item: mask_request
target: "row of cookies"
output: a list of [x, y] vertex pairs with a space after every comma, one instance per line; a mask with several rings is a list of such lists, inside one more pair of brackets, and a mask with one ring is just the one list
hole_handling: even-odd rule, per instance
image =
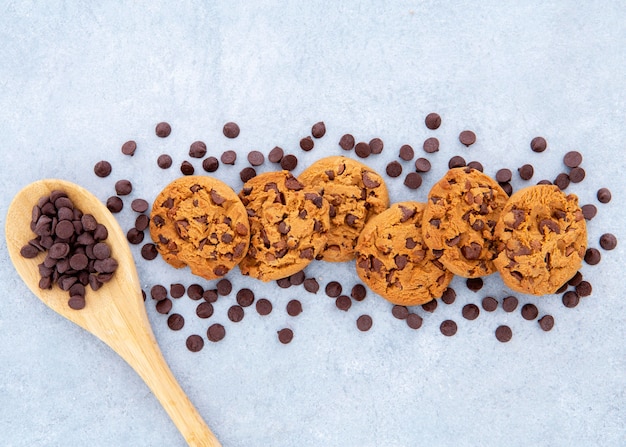
[[427, 203], [409, 202], [396, 203], [367, 223], [358, 241], [356, 267], [359, 275], [373, 290], [393, 303], [407, 305], [422, 304], [440, 296], [448, 285], [454, 274], [468, 278], [482, 277], [498, 271], [506, 285], [513, 290], [527, 294], [541, 295], [554, 293], [579, 270], [585, 253], [587, 240], [585, 220], [575, 195], [566, 195], [555, 185], [537, 185], [523, 189], [508, 197], [496, 181], [476, 169], [465, 167], [450, 170], [430, 190]]
[[[401, 202], [390, 207], [387, 189], [382, 177], [362, 163], [340, 156], [323, 158], [310, 166], [297, 179], [288, 170], [263, 173], [246, 182], [239, 194], [217, 179], [205, 176], [190, 176], [179, 178], [167, 186], [154, 201], [149, 230], [159, 252], [166, 261], [175, 267], [189, 266], [194, 274], [210, 279], [221, 277], [238, 264], [242, 273], [266, 281], [281, 279], [299, 271], [315, 259], [338, 263], [356, 258], [357, 273], [371, 289], [392, 302], [410, 305], [423, 303], [439, 297], [455, 274], [466, 277], [477, 277], [493, 273], [499, 264], [505, 281], [512, 289], [539, 294], [554, 292], [551, 286], [576, 265], [570, 258], [572, 245], [560, 233], [586, 239], [584, 223], [572, 216], [578, 209], [575, 196], [566, 196], [552, 186], [536, 196], [510, 199], [493, 179], [471, 168], [451, 169], [430, 191], [427, 203]], [[547, 255], [547, 278], [536, 276], [542, 269], [535, 265], [536, 250]], [[525, 238], [525, 233], [532, 232], [534, 227], [541, 237], [531, 244]], [[546, 210], [533, 206], [538, 197], [544, 201]], [[554, 234], [560, 242], [543, 243]], [[524, 267], [529, 261], [536, 269]], [[575, 246], [576, 255], [580, 255], [580, 247]]]

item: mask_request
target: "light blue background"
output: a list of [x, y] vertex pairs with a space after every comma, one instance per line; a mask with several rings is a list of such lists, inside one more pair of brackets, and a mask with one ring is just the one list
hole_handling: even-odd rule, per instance
[[[411, 144], [421, 157], [421, 142], [430, 135], [440, 138], [442, 150], [430, 157], [433, 167], [418, 192], [409, 192], [400, 179], [390, 180], [391, 200], [423, 200], [453, 154], [481, 161], [491, 176], [501, 167], [516, 168], [529, 161], [537, 168], [534, 180], [556, 177], [566, 151], [581, 150], [588, 179], [569, 188], [585, 203], [596, 203], [600, 213], [589, 225], [589, 244], [597, 247], [600, 234], [613, 231], [620, 240], [617, 250], [603, 253], [601, 265], [582, 268], [595, 292], [575, 309], [564, 309], [559, 297], [520, 298], [555, 316], [557, 326], [548, 334], [516, 313], [484, 312], [472, 323], [461, 318], [462, 305], [492, 294], [500, 299], [509, 293], [496, 275], [488, 278], [484, 289], [473, 294], [456, 278], [457, 302], [424, 316], [424, 326], [416, 333], [389, 315], [390, 304], [371, 294], [344, 314], [321, 292], [314, 297], [300, 287], [284, 290], [230, 273], [235, 288], [249, 287], [274, 301], [274, 313], [263, 319], [252, 310], [236, 325], [224, 317], [231, 298], [219, 301], [213, 320], [225, 324], [228, 337], [194, 355], [185, 349], [185, 338], [192, 333], [205, 334], [208, 323], [194, 317], [194, 303], [185, 298], [175, 302], [175, 310], [188, 317], [184, 330], [172, 333], [149, 300], [148, 314], [163, 352], [184, 389], [225, 446], [522, 446], [625, 445], [626, 332], [624, 328], [624, 181], [626, 129], [626, 7], [622, 1], [476, 1], [272, 2], [60, 2], [0, 2], [0, 172], [2, 232], [9, 201], [20, 188], [37, 179], [57, 176], [80, 183], [103, 200], [112, 195], [115, 179], [132, 178], [137, 196], [150, 200], [175, 176], [191, 142], [204, 139], [213, 155], [232, 148], [240, 153], [236, 166], [220, 168], [216, 175], [238, 190], [246, 152], [281, 146], [301, 158], [297, 172], [319, 156], [340, 153], [336, 143], [346, 131], [365, 141], [376, 136], [385, 140], [385, 152], [366, 161], [381, 172], [402, 144]], [[184, 441], [150, 392], [130, 368], [103, 344], [47, 309], [22, 284], [9, 261], [3, 238], [0, 259], [0, 444], [8, 446], [184, 446]], [[160, 259], [145, 263], [133, 246], [143, 284], [199, 281], [186, 271], [172, 271]], [[336, 265], [317, 263], [306, 270], [323, 284], [338, 277], [348, 287], [358, 281], [351, 263]], [[319, 119], [326, 121], [328, 132], [311, 153], [301, 152], [297, 143]], [[108, 179], [95, 178], [91, 168], [100, 158], [110, 160], [115, 169]], [[241, 137], [228, 142], [221, 134], [221, 125], [230, 119], [241, 124]], [[499, 344], [492, 333], [499, 324], [510, 324], [515, 337], [509, 344]], [[444, 122], [437, 132], [427, 131], [422, 120], [431, 110], [441, 113]], [[454, 338], [443, 337], [437, 327], [446, 317], [456, 320], [460, 329]], [[375, 324], [369, 333], [357, 332], [354, 321], [361, 312], [371, 314]], [[536, 134], [546, 136], [550, 148], [543, 154], [532, 153], [527, 145]], [[295, 319], [286, 315], [284, 304], [296, 296], [303, 301], [304, 312]], [[457, 134], [466, 128], [476, 131], [478, 142], [468, 150], [459, 144]], [[154, 136], [154, 125], [163, 119], [172, 123], [172, 135], [163, 141]], [[289, 346], [278, 345], [275, 330], [292, 326], [296, 336]], [[175, 167], [165, 172], [156, 168], [156, 157], [165, 151], [174, 157]], [[606, 185], [614, 192], [611, 204], [598, 204], [594, 192]], [[121, 144], [135, 138], [139, 147], [132, 160], [120, 153]], [[127, 208], [118, 217], [126, 229], [135, 217]], [[273, 169], [268, 162], [258, 171]]]

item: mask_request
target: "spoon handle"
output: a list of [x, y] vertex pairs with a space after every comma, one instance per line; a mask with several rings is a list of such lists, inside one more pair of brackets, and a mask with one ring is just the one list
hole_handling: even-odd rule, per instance
[[139, 343], [125, 343], [123, 349], [115, 349], [139, 375], [157, 398], [183, 436], [189, 446], [198, 447], [221, 447], [220, 443], [204, 421], [176, 380], [153, 337], [143, 337], [138, 334], [133, 334], [139, 338], [145, 338]]

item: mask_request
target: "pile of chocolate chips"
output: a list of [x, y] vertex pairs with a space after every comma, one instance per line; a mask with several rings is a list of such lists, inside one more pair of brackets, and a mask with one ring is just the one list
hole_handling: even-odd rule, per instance
[[[172, 299], [181, 298], [186, 292], [190, 299], [200, 301], [195, 312], [198, 318], [207, 319], [213, 316], [213, 303], [220, 297], [232, 294], [232, 285], [228, 279], [221, 279], [215, 286], [206, 289], [195, 283], [186, 288], [181, 284], [172, 284], [169, 291], [164, 286], [158, 285], [150, 291], [158, 312], [169, 315], [166, 323], [173, 331], [184, 328], [184, 317], [178, 313], [172, 313]], [[406, 167], [406, 162], [411, 162], [411, 169], [404, 174], [403, 183], [408, 189], [418, 189], [422, 184], [422, 176], [432, 168], [428, 156], [440, 150], [439, 140], [434, 136], [429, 136], [422, 143], [424, 155], [416, 158], [416, 151], [408, 144], [402, 144], [397, 153], [398, 160], [391, 160], [386, 166], [385, 172], [391, 181], [401, 176]], [[554, 317], [548, 314], [541, 315], [537, 306], [528, 302], [519, 307], [519, 300], [513, 295], [500, 298], [485, 296], [480, 303], [483, 311], [491, 313], [501, 307], [504, 312], [511, 313], [518, 309], [524, 321], [536, 321], [542, 330], [549, 331], [554, 327]], [[231, 150], [222, 151], [220, 158], [207, 154], [207, 145], [201, 141], [195, 141], [189, 146], [188, 158], [179, 164], [181, 175], [195, 174], [193, 159], [202, 159], [201, 166], [206, 173], [215, 173], [221, 164], [236, 165], [237, 153]], [[242, 168], [239, 175], [243, 183], [256, 175], [255, 167], [263, 165], [266, 159], [280, 169], [293, 170], [299, 165], [296, 154], [286, 154], [282, 147], [275, 146], [266, 156], [258, 150], [251, 150], [246, 158], [249, 165]], [[440, 299], [410, 309], [404, 306], [391, 306], [391, 313], [396, 319], [405, 321], [408, 327], [415, 330], [422, 327], [423, 321], [417, 310], [433, 314], [440, 301], [447, 305], [454, 304], [456, 291], [449, 287]], [[582, 166], [582, 155], [576, 151], [566, 153], [563, 159], [566, 169], [551, 180], [539, 180], [536, 184], [554, 184], [563, 190], [583, 180], [586, 174]], [[383, 140], [377, 137], [366, 141], [359, 141], [349, 132], [340, 138], [338, 145], [342, 151], [353, 151], [361, 160], [381, 154], [385, 146]], [[325, 287], [326, 294], [334, 300], [338, 311], [349, 311], [354, 301], [362, 301], [366, 295], [366, 288], [361, 284], [355, 285], [349, 295], [343, 294], [341, 282], [330, 280]], [[575, 307], [581, 298], [591, 294], [592, 288], [579, 272], [558, 291], [566, 308]], [[514, 191], [511, 182], [515, 171], [522, 181], [530, 181], [534, 175], [534, 167], [529, 163], [513, 169], [503, 167], [496, 172], [496, 179], [509, 196]], [[254, 294], [247, 288], [237, 291], [237, 303], [228, 308], [227, 317], [234, 322], [241, 322], [247, 309], [255, 302]], [[315, 294], [320, 290], [319, 282], [302, 271], [275, 282], [282, 288], [302, 285], [307, 292]], [[326, 136], [326, 124], [320, 121], [312, 125], [311, 134], [300, 138], [300, 149], [307, 152], [314, 149], [316, 140]], [[123, 206], [121, 198], [132, 190], [131, 182], [121, 180], [115, 183], [116, 195], [106, 200], [111, 212], [119, 212]], [[141, 244], [148, 222], [146, 214], [140, 214], [133, 228], [128, 231], [128, 240], [133, 244]], [[466, 161], [461, 155], [455, 155], [448, 160], [448, 168], [469, 166], [483, 172], [483, 165], [477, 161]], [[206, 339], [213, 342], [221, 341], [226, 335], [224, 326], [218, 323], [208, 326]], [[462, 308], [461, 316], [468, 320], [476, 320], [482, 312], [477, 304], [469, 303]], [[497, 340], [504, 343], [512, 339], [513, 333], [508, 325], [499, 325], [493, 331]], [[443, 121], [438, 113], [429, 113], [424, 121], [427, 130], [436, 131]], [[462, 130], [458, 136], [459, 142], [467, 148], [476, 142], [477, 135], [471, 130]], [[260, 316], [268, 315], [274, 309], [268, 298], [261, 298], [256, 301], [256, 311]], [[618, 244], [614, 234], [606, 233], [599, 239], [600, 248], [611, 251]], [[455, 321], [448, 319], [440, 323], [439, 330], [445, 336], [454, 336], [458, 329]], [[188, 349], [198, 352], [204, 345], [204, 338], [194, 333], [186, 339]], [[364, 314], [355, 318], [356, 328], [366, 332], [374, 325], [371, 316]], [[111, 164], [104, 160], [94, 165], [94, 172], [100, 177], [106, 177], [112, 173]], [[231, 139], [239, 136], [240, 128], [236, 123], [229, 122], [222, 127], [224, 136]], [[539, 136], [531, 140], [530, 149], [537, 153], [544, 152], [548, 147], [546, 139]], [[584, 261], [591, 266], [597, 264], [602, 256], [597, 248], [589, 247]], [[141, 253], [144, 259], [151, 260], [157, 256], [156, 247], [150, 241], [142, 246]], [[278, 341], [285, 344], [292, 341], [294, 334], [290, 327], [277, 330]], [[173, 164], [172, 155], [162, 154], [155, 161], [160, 169], [170, 169]], [[285, 310], [289, 316], [297, 316], [303, 311], [300, 301], [292, 300]], [[475, 294], [482, 289], [482, 278], [466, 279], [467, 289]], [[155, 130], [157, 137], [164, 138], [171, 134], [171, 126], [167, 123], [158, 123]], [[598, 213], [595, 204], [586, 204], [581, 207], [585, 217], [589, 222]], [[144, 213], [149, 206], [144, 199], [135, 199], [130, 206], [139, 213]], [[598, 203], [608, 203], [612, 197], [608, 188], [601, 188], [597, 193]], [[132, 156], [138, 147], [132, 139], [121, 147], [125, 155]], [[247, 296], [242, 304], [240, 296]]]
[[85, 307], [86, 286], [89, 285], [94, 292], [111, 279], [118, 266], [117, 261], [111, 257], [111, 250], [106, 242], [108, 231], [104, 225], [97, 222], [93, 215], [82, 213], [63, 191], [55, 190], [48, 196], [43, 196], [33, 208], [30, 228], [37, 235], [21, 248], [21, 256], [28, 258], [35, 258], [42, 252], [47, 252], [44, 260], [38, 266], [40, 275], [39, 288], [50, 289], [54, 283], [69, 294], [68, 305], [73, 309], [79, 310]]

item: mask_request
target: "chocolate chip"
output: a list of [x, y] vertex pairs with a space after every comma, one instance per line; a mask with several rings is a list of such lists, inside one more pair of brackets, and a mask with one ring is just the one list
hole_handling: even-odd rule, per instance
[[281, 344], [287, 344], [291, 342], [293, 338], [293, 334], [294, 335], [292, 330], [288, 328], [284, 328], [278, 331], [277, 332], [278, 338]]
[[431, 137], [426, 139], [423, 143], [423, 150], [427, 153], [434, 153], [438, 151], [439, 151], [439, 141], [436, 137]]
[[298, 160], [296, 156], [291, 154], [286, 154], [288, 155], [283, 156], [280, 163], [282, 169], [290, 171], [293, 171], [296, 167], [298, 163]]
[[181, 298], [185, 293], [185, 288], [183, 284], [177, 283], [175, 283], [170, 285], [170, 296], [173, 298]]
[[422, 183], [422, 178], [419, 173], [415, 172], [411, 172], [406, 175], [404, 182], [404, 185], [411, 189], [416, 189], [420, 187]]
[[474, 144], [476, 140], [476, 136], [474, 132], [470, 130], [463, 130], [459, 135], [459, 141], [464, 145], [468, 147], [473, 144]]
[[414, 151], [413, 149], [410, 145], [406, 144], [402, 145], [399, 151], [399, 156], [402, 160], [407, 161], [408, 161], [412, 160], [414, 156]]
[[240, 129], [238, 125], [236, 123], [232, 122], [227, 122], [223, 127], [223, 134], [228, 138], [234, 139], [234, 138], [238, 137], [240, 133]]
[[565, 154], [563, 158], [563, 161], [566, 166], [572, 168], [578, 167], [582, 162], [582, 154], [577, 151], [570, 151]]
[[325, 135], [326, 131], [325, 123], [321, 121], [316, 123], [312, 126], [311, 133], [314, 138], [321, 138]]
[[341, 137], [341, 138], [339, 142], [339, 146], [344, 150], [350, 150], [354, 148], [355, 144], [355, 138], [350, 134], [346, 134]]
[[73, 309], [76, 310], [80, 310], [84, 308], [86, 304], [86, 301], [84, 296], [77, 295], [73, 295], [69, 297], [68, 302], [68, 306]]
[[476, 304], [469, 303], [469, 304], [464, 305], [462, 309], [462, 313], [463, 317], [469, 320], [474, 320], [478, 317], [480, 312], [478, 306], [474, 305]]
[[546, 331], [550, 331], [553, 328], [554, 324], [554, 320], [553, 316], [550, 315], [546, 315], [544, 316], [538, 320], [538, 322], [542, 330]]
[[164, 286], [160, 285], [154, 285], [151, 289], [150, 293], [152, 298], [153, 299], [158, 301], [167, 298], [167, 290]]
[[243, 288], [238, 291], [236, 295], [236, 299], [238, 304], [243, 307], [247, 307], [253, 304], [255, 297], [254, 293], [251, 289]]
[[469, 161], [471, 162], [467, 163], [467, 167], [469, 167], [476, 170], [480, 172], [483, 172], [484, 170], [483, 166], [480, 162], [476, 161]]
[[310, 136], [301, 139], [299, 144], [301, 149], [304, 151], [309, 151], [313, 149], [314, 147], [314, 142]]
[[167, 324], [170, 329], [174, 331], [177, 331], [183, 328], [184, 324], [184, 317], [178, 313], [174, 313], [169, 316], [167, 320]]
[[409, 310], [406, 306], [398, 305], [394, 305], [392, 308], [392, 314], [395, 318], [400, 319], [402, 320], [407, 318], [409, 314]]
[[236, 160], [237, 156], [236, 152], [232, 150], [227, 150], [222, 153], [220, 159], [223, 164], [231, 165], [234, 165]]
[[217, 342], [224, 338], [226, 333], [225, 330], [224, 326], [218, 323], [215, 323], [210, 326], [209, 327], [207, 331], [207, 338], [210, 340], [208, 341]]
[[388, 163], [386, 167], [386, 172], [388, 176], [394, 178], [400, 176], [402, 172], [402, 166], [399, 162], [395, 161], [391, 161], [393, 162]]
[[440, 332], [445, 336], [452, 336], [456, 334], [457, 330], [457, 324], [452, 320], [444, 320], [440, 325]]
[[566, 284], [567, 287], [567, 285], [576, 286], [582, 282], [583, 278], [583, 276], [581, 272], [579, 270]]
[[616, 236], [610, 233], [604, 233], [600, 238], [599, 243], [601, 247], [605, 250], [612, 250], [616, 247], [617, 243], [617, 239]]
[[371, 148], [369, 144], [364, 142], [358, 142], [355, 147], [355, 154], [361, 158], [367, 158], [371, 153]]
[[306, 278], [303, 284], [306, 291], [310, 293], [317, 293], [319, 289], [319, 285], [318, 281], [314, 278]]
[[249, 163], [253, 166], [259, 166], [263, 164], [265, 159], [263, 154], [259, 151], [253, 150], [248, 153], [248, 154], [247, 158]]
[[496, 329], [495, 334], [497, 340], [503, 343], [505, 343], [511, 340], [512, 338], [512, 331], [510, 327], [505, 325], [501, 325]]
[[365, 314], [364, 314], [360, 316], [359, 316], [356, 321], [357, 328], [361, 331], [365, 332], [371, 329], [373, 323], [372, 319], [369, 315]]
[[431, 167], [431, 163], [425, 158], [417, 158], [415, 162], [415, 168], [417, 172], [421, 172], [422, 173], [430, 171]]
[[20, 255], [25, 258], [30, 259], [36, 257], [40, 252], [41, 251], [34, 246], [29, 244], [27, 244], [22, 247], [20, 251]]
[[433, 313], [436, 309], [438, 305], [438, 301], [435, 299], [421, 305], [421, 308], [425, 311], [431, 313]]
[[123, 203], [121, 199], [116, 196], [112, 196], [107, 199], [106, 205], [110, 212], [112, 213], [116, 213], [120, 212], [123, 208]]
[[302, 305], [300, 301], [296, 299], [292, 299], [287, 303], [286, 310], [288, 314], [289, 315], [293, 317], [297, 316], [298, 315], [302, 312]]
[[596, 265], [600, 262], [601, 258], [601, 254], [600, 254], [599, 250], [598, 250], [594, 248], [588, 248], [585, 253], [584, 258], [585, 262], [589, 265]]
[[298, 272], [293, 274], [289, 276], [289, 281], [291, 285], [295, 286], [303, 284], [305, 277], [304, 271], [300, 271]]
[[280, 147], [276, 146], [269, 152], [268, 156], [268, 160], [273, 163], [280, 163], [283, 157], [284, 153], [283, 149]]
[[374, 138], [370, 140], [369, 145], [371, 152], [371, 154], [379, 154], [383, 151], [384, 145], [382, 139], [378, 138]]
[[589, 221], [593, 219], [597, 213], [597, 208], [595, 205], [591, 204], [586, 204], [581, 207], [581, 210], [585, 219]]
[[441, 124], [441, 118], [439, 114], [433, 112], [428, 114], [425, 119], [425, 124], [428, 129], [435, 130], [439, 128]]
[[203, 298], [204, 288], [199, 284], [191, 284], [187, 289], [187, 295], [190, 299], [195, 300], [199, 300]]
[[488, 312], [492, 312], [496, 310], [498, 305], [498, 301], [494, 298], [490, 296], [488, 296], [483, 298], [482, 303], [481, 303], [484, 310]]
[[560, 188], [558, 189], [564, 190], [569, 186], [570, 182], [570, 179], [567, 173], [561, 173], [559, 174], [558, 174], [553, 183], [557, 186]]
[[136, 150], [137, 146], [135, 141], [131, 140], [129, 140], [122, 145], [121, 149], [122, 153], [126, 155], [133, 156]]
[[157, 301], [156, 305], [156, 309], [158, 313], [163, 314], [168, 314], [170, 311], [172, 307], [172, 303], [170, 299], [169, 298], [165, 298], [165, 299]]
[[291, 287], [292, 284], [291, 283], [288, 277], [284, 278], [283, 278], [276, 280], [277, 285], [281, 288], [285, 289]]
[[331, 281], [326, 285], [325, 290], [326, 294], [330, 297], [334, 298], [338, 297], [341, 293], [342, 291], [342, 287], [340, 283], [336, 281]]
[[577, 306], [579, 302], [579, 295], [574, 291], [568, 291], [563, 294], [562, 298], [562, 302], [565, 307], [569, 308], [573, 308]]
[[409, 313], [406, 318], [406, 322], [408, 326], [412, 329], [416, 330], [420, 328], [422, 326], [423, 320], [418, 314], [414, 313]]
[[144, 259], [148, 260], [152, 260], [156, 258], [158, 254], [158, 252], [156, 248], [156, 245], [152, 243], [147, 243], [142, 246], [141, 251], [141, 255]]
[[257, 174], [255, 169], [251, 167], [244, 167], [240, 172], [240, 178], [243, 183], [247, 182], [256, 176]]
[[499, 183], [499, 185], [504, 191], [508, 196], [511, 196], [513, 192], [513, 189], [511, 184], [507, 182], [503, 183]]
[[518, 304], [518, 299], [514, 296], [508, 296], [503, 299], [502, 306], [504, 311], [509, 313], [514, 311], [517, 308]]
[[586, 173], [584, 169], [580, 167], [576, 167], [572, 169], [571, 170], [569, 174], [569, 178], [572, 183], [579, 183], [583, 181], [586, 175]]
[[136, 228], [132, 228], [130, 229], [129, 229], [126, 235], [128, 242], [134, 245], [137, 245], [142, 243], [144, 239], [144, 232], [139, 230]]
[[216, 157], [210, 156], [203, 160], [202, 165], [203, 169], [207, 172], [215, 172], [219, 167], [219, 162]]
[[545, 139], [539, 136], [532, 139], [530, 145], [532, 151], [537, 152], [541, 152], [545, 151], [547, 147], [547, 143]]
[[244, 317], [245, 312], [244, 311], [243, 307], [239, 305], [233, 305], [228, 308], [227, 314], [228, 318], [233, 322], [240, 322]]
[[469, 260], [475, 260], [479, 259], [482, 250], [482, 246], [477, 242], [473, 242], [469, 244], [471, 245], [466, 245], [461, 247], [461, 252], [464, 257]]
[[294, 177], [290, 175], [286, 178], [285, 183], [285, 187], [290, 190], [295, 191], [299, 191], [303, 189], [304, 185], [301, 183]]
[[99, 177], [104, 178], [108, 176], [109, 176], [112, 171], [112, 167], [110, 163], [108, 161], [102, 160], [98, 162], [97, 162], [94, 167], [94, 173]]
[[522, 317], [527, 320], [534, 320], [538, 315], [538, 310], [537, 308], [534, 304], [528, 303], [523, 306], [522, 305], [521, 311]]
[[450, 169], [452, 169], [466, 166], [466, 162], [464, 158], [460, 156], [455, 156], [451, 157], [448, 163], [449, 170]]
[[339, 310], [345, 311], [349, 310], [352, 304], [352, 301], [350, 297], [346, 295], [341, 295], [336, 298], [335, 302], [336, 306]]
[[504, 168], [505, 169], [501, 169], [496, 172], [496, 177], [495, 177], [497, 181], [502, 183], [506, 182], [510, 182], [512, 178], [512, 174], [511, 170]]
[[479, 291], [483, 286], [483, 282], [482, 278], [478, 277], [476, 278], [467, 278], [466, 281], [466, 285], [469, 290], [475, 292]]
[[534, 174], [534, 169], [532, 165], [528, 164], [524, 164], [524, 165], [519, 168], [518, 167], [518, 172], [521, 179], [524, 180], [528, 180], [532, 178]]
[[264, 298], [260, 298], [256, 303], [256, 309], [259, 315], [265, 316], [271, 313], [273, 307], [270, 301]]
[[592, 291], [592, 285], [587, 281], [581, 281], [575, 288], [575, 290], [579, 297], [586, 297], [591, 295]]
[[351, 296], [354, 300], [359, 301], [363, 301], [366, 296], [367, 291], [366, 290], [365, 286], [361, 284], [358, 284], [354, 285], [351, 291]]
[[202, 293], [202, 297], [206, 302], [210, 303], [213, 303], [217, 302], [218, 298], [218, 293], [217, 289], [208, 289], [210, 290], [205, 290], [203, 294]]
[[156, 125], [155, 130], [156, 135], [161, 138], [165, 138], [169, 136], [171, 133], [171, 127], [169, 123], [165, 122], [161, 122]]
[[195, 170], [194, 166], [188, 161], [186, 160], [181, 163], [180, 170], [182, 174], [187, 176], [192, 175], [194, 174]]
[[157, 163], [158, 167], [162, 169], [166, 169], [170, 168], [173, 162], [171, 157], [167, 154], [161, 154], [157, 159]]
[[441, 299], [444, 303], [449, 305], [453, 303], [455, 303], [454, 302], [456, 298], [456, 293], [454, 289], [449, 287], [443, 291], [443, 293]]
[[597, 192], [597, 197], [598, 201], [604, 204], [609, 203], [610, 201], [612, 196], [610, 190], [607, 188], [600, 188]]

